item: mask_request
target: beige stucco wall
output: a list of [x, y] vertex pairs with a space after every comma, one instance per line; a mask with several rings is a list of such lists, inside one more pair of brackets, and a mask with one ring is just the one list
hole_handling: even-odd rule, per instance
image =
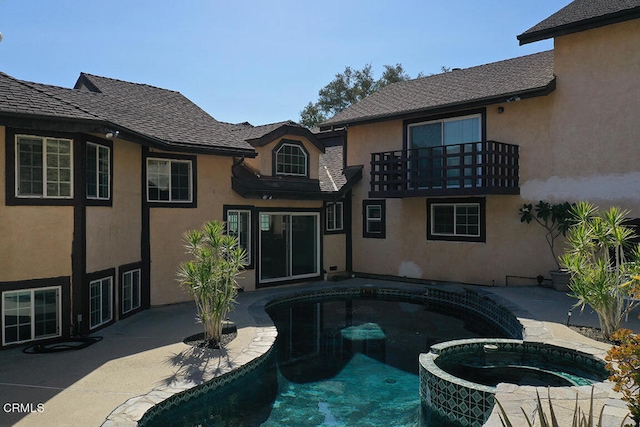
[[288, 134], [263, 146], [254, 148], [259, 155], [255, 158], [249, 158], [244, 160], [248, 165], [257, 170], [264, 176], [273, 176], [273, 149], [283, 140], [296, 141], [301, 142], [307, 151], [309, 158], [309, 179], [318, 179], [319, 173], [319, 158], [320, 152], [316, 146], [311, 143], [308, 139], [301, 136]]
[[[188, 259], [182, 244], [182, 235], [185, 231], [198, 228], [207, 220], [223, 220], [223, 205], [246, 205], [260, 207], [279, 208], [283, 211], [293, 208], [320, 209], [322, 202], [314, 201], [268, 200], [244, 199], [231, 189], [231, 170], [233, 159], [229, 157], [199, 155], [197, 159], [197, 209], [177, 208], [150, 208], [151, 270], [151, 305], [157, 305], [190, 300], [190, 296], [183, 290], [179, 288], [176, 279], [176, 272], [180, 262]], [[239, 283], [247, 290], [254, 290], [256, 286], [255, 269], [243, 271]], [[252, 236], [256, 242], [257, 236]]]
[[141, 173], [141, 145], [121, 140], [115, 140], [112, 152], [113, 157], [113, 202], [111, 207], [87, 206], [86, 211], [86, 271], [89, 273], [141, 261], [141, 202], [142, 198], [140, 181]]
[[[330, 275], [339, 272], [344, 272], [346, 269], [346, 234], [328, 234], [323, 236], [323, 244], [324, 248], [323, 257], [323, 269]], [[336, 267], [332, 270], [330, 269]]]
[[[524, 203], [535, 203], [541, 199], [555, 202], [589, 200], [604, 208], [615, 205], [632, 210], [632, 217], [640, 217], [640, 121], [637, 116], [640, 106], [640, 19], [562, 37], [556, 40], [555, 56], [557, 89], [548, 96], [489, 106], [486, 111], [487, 139], [516, 144], [520, 146], [520, 196], [486, 196], [486, 243], [426, 241], [426, 198], [387, 199], [386, 239], [362, 239], [362, 200], [368, 198], [370, 171], [370, 152], [402, 149], [402, 120], [350, 127], [348, 131], [348, 165], [364, 164], [363, 179], [354, 190], [354, 254], [354, 270], [362, 272], [491, 285], [534, 284], [534, 279], [522, 279], [513, 276], [534, 277], [556, 267], [545, 241], [543, 229], [536, 225], [519, 223], [518, 208]], [[498, 113], [499, 105], [505, 110]]]
[[[0, 282], [46, 278], [71, 275], [71, 257], [73, 234], [73, 206], [6, 206], [5, 182], [6, 176], [6, 159], [4, 155], [0, 156]], [[5, 153], [5, 128], [0, 126], [0, 153]]]

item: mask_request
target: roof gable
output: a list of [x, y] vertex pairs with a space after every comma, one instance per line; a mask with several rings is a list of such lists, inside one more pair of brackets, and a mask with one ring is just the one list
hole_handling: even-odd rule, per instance
[[629, 20], [640, 18], [640, 0], [575, 0], [559, 11], [517, 36], [521, 45], [554, 37], [586, 30]]

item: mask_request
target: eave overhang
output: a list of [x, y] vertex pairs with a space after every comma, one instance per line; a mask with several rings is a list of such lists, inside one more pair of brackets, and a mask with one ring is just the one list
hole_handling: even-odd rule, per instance
[[238, 157], [253, 158], [257, 156], [257, 152], [252, 149], [231, 148], [218, 146], [212, 146], [166, 141], [136, 132], [111, 122], [100, 120], [84, 119], [25, 114], [21, 113], [0, 112], [0, 125], [14, 128], [44, 131], [50, 131], [74, 133], [104, 134], [106, 129], [119, 131], [118, 138], [150, 147], [165, 151]]
[[470, 109], [509, 102], [514, 98], [524, 99], [537, 97], [546, 96], [553, 92], [556, 88], [556, 77], [554, 76], [547, 85], [539, 87], [518, 91], [511, 92], [493, 96], [460, 102], [439, 105], [431, 107], [379, 115], [371, 116], [360, 118], [343, 120], [332, 122], [326, 125], [320, 125], [320, 131], [326, 131], [354, 125], [360, 125], [402, 119], [408, 119], [440, 114], [463, 110]]
[[543, 29], [538, 31], [526, 32], [517, 36], [520, 45], [526, 44], [547, 39], [600, 27], [640, 18], [640, 7], [630, 8], [618, 12], [566, 24]]

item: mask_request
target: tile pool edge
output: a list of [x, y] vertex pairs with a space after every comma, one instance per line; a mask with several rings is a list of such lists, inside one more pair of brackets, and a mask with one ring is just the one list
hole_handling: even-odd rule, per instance
[[[432, 346], [430, 352], [421, 354], [419, 359], [420, 365], [420, 392], [421, 404], [429, 408], [448, 420], [457, 422], [465, 426], [481, 427], [489, 419], [494, 409], [497, 387], [482, 385], [468, 381], [450, 374], [439, 367], [435, 362], [437, 358], [451, 353], [472, 352], [490, 344], [502, 351], [523, 352], [551, 355], [592, 367], [597, 366], [603, 369], [605, 362], [599, 351], [587, 351], [587, 345], [579, 349], [572, 347], [545, 342], [509, 339], [483, 338], [474, 338], [440, 343]], [[569, 389], [574, 387], [553, 387], [557, 389]]]

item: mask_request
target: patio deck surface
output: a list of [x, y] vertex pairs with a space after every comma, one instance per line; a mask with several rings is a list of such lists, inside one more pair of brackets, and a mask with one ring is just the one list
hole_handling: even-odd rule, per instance
[[[181, 342], [185, 337], [200, 332], [200, 325], [196, 323], [194, 303], [184, 303], [152, 308], [108, 327], [96, 333], [102, 340], [82, 350], [43, 354], [26, 354], [19, 348], [0, 351], [0, 403], [4, 404], [0, 416], [0, 426], [132, 426], [155, 401], [173, 390], [183, 389], [203, 382], [218, 374], [234, 369], [250, 360], [275, 337], [269, 330], [270, 320], [260, 308], [266, 301], [287, 293], [319, 289], [329, 286], [354, 286], [372, 283], [408, 288], [425, 287], [423, 285], [356, 278], [337, 283], [324, 282], [287, 286], [242, 293], [238, 297], [239, 304], [229, 317], [237, 325], [238, 335], [224, 350], [197, 350]], [[564, 326], [568, 312], [575, 300], [562, 293], [543, 287], [477, 287], [464, 285], [484, 293], [511, 309], [525, 325], [530, 339], [592, 347], [604, 352], [609, 346], [588, 339]], [[500, 387], [498, 396], [513, 414], [520, 414], [520, 405], [532, 411], [531, 391]], [[625, 404], [612, 398], [608, 387], [596, 389], [596, 402], [599, 406], [606, 405], [606, 414], [619, 425], [626, 410]], [[597, 327], [596, 314], [573, 310], [571, 324]], [[551, 395], [563, 414], [569, 413], [575, 402], [575, 392], [563, 395]], [[640, 322], [635, 312], [623, 326], [640, 332]], [[23, 412], [13, 411], [7, 403], [30, 404], [34, 405], [32, 411]], [[492, 416], [486, 425], [501, 426], [498, 420]], [[583, 399], [589, 395], [580, 389], [581, 406], [586, 409]], [[462, 285], [451, 284], [438, 286], [460, 289]]]

